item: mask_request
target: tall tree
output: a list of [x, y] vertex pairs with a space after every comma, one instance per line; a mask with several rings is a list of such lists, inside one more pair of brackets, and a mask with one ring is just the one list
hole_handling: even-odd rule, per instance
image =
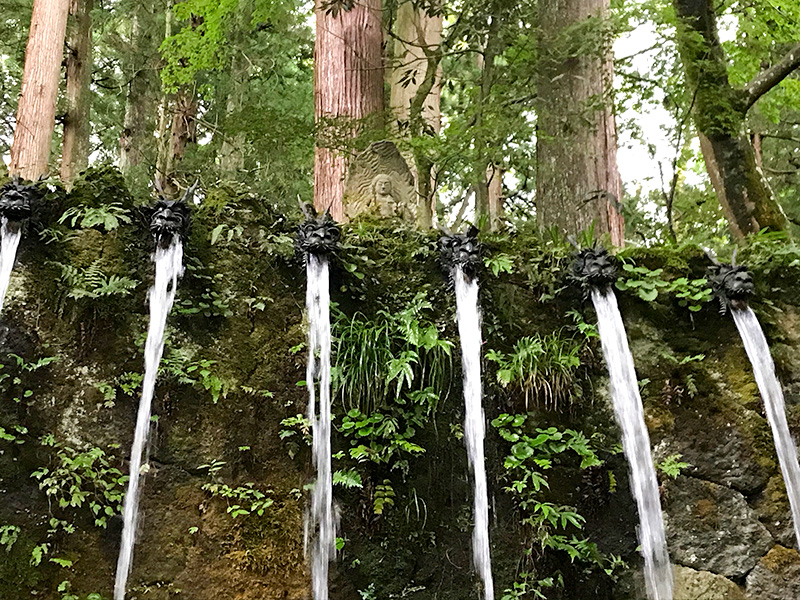
[[318, 211], [330, 208], [332, 216], [340, 222], [344, 215], [343, 199], [344, 181], [349, 156], [346, 145], [336, 138], [355, 138], [365, 126], [378, 124], [367, 122], [368, 116], [380, 121], [384, 105], [383, 96], [382, 13], [381, 0], [359, 0], [354, 5], [349, 2], [331, 3], [318, 0], [315, 8], [316, 24], [314, 89], [315, 105], [315, 118], [318, 124], [318, 133], [314, 169], [314, 205]]
[[151, 0], [142, 0], [135, 3], [128, 16], [122, 54], [124, 100], [124, 116], [119, 141], [119, 166], [131, 185], [137, 187], [145, 185], [150, 178], [150, 170], [155, 162], [157, 153], [153, 148], [153, 134], [156, 129], [156, 118], [158, 102], [158, 92], [157, 65], [159, 60], [158, 45], [163, 40], [164, 24], [159, 25], [156, 18], [157, 8]]
[[679, 24], [678, 45], [686, 75], [686, 79], [695, 96], [693, 115], [708, 173], [734, 236], [739, 238], [764, 228], [775, 230], [786, 229], [786, 218], [774, 197], [757, 163], [755, 152], [745, 127], [745, 117], [750, 108], [765, 94], [777, 85], [800, 65], [800, 44], [791, 47], [782, 58], [761, 72], [742, 88], [735, 88], [729, 82], [728, 59], [720, 43], [714, 6], [710, 0], [673, 0]]
[[[609, 0], [539, 0], [540, 23], [542, 32], [539, 46], [540, 58], [540, 74], [537, 88], [538, 104], [536, 194], [537, 221], [541, 227], [556, 227], [566, 233], [575, 234], [594, 225], [596, 235], [608, 233], [614, 245], [624, 244], [624, 221], [620, 211], [621, 181], [617, 166], [616, 124], [609, 93], [611, 89], [613, 70], [610, 41], [604, 35], [587, 37], [590, 30], [603, 32], [602, 24], [609, 11]], [[586, 39], [596, 39], [595, 48], [586, 49]]]
[[34, 0], [29, 37], [26, 49], [25, 66], [11, 156], [10, 172], [28, 179], [35, 179], [47, 173], [51, 142], [55, 123], [55, 115], [69, 4], [69, 0]]
[[69, 0], [69, 17], [66, 43], [67, 47], [66, 70], [66, 112], [64, 117], [63, 142], [61, 165], [61, 179], [69, 187], [76, 176], [88, 166], [90, 146], [90, 111], [91, 107], [90, 84], [92, 68], [91, 15], [94, 0]]

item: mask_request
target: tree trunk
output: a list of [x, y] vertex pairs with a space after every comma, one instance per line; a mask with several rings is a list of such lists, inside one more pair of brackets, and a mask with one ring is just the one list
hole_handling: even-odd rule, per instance
[[621, 181], [617, 166], [616, 126], [609, 93], [612, 88], [613, 67], [610, 43], [598, 48], [596, 53], [578, 55], [564, 48], [575, 43], [571, 36], [564, 30], [591, 17], [605, 17], [608, 12], [608, 0], [539, 0], [540, 19], [542, 30], [538, 92], [537, 162], [536, 199], [537, 220], [540, 228], [555, 227], [564, 233], [575, 235], [593, 226], [596, 237], [608, 233], [614, 246], [624, 245], [624, 221], [620, 211]]
[[[196, 141], [196, 122], [198, 106], [193, 88], [184, 86], [176, 93], [172, 99], [165, 102], [163, 106], [162, 121], [164, 141], [160, 149], [158, 176], [160, 185], [167, 196], [171, 197], [177, 194], [179, 187], [175, 180], [178, 165], [185, 154], [186, 148], [190, 142]], [[167, 137], [166, 122], [171, 122]]]
[[69, 4], [69, 0], [34, 0], [30, 31], [26, 51], [26, 58], [13, 143], [11, 153], [10, 173], [31, 180], [47, 174], [52, 136], [55, 124], [55, 113]]
[[334, 219], [340, 221], [344, 218], [343, 193], [347, 164], [352, 151], [335, 149], [343, 145], [336, 138], [354, 139], [364, 127], [370, 125], [363, 120], [370, 115], [376, 116], [376, 125], [383, 112], [383, 86], [381, 4], [380, 0], [364, 0], [355, 4], [350, 10], [340, 8], [327, 14], [323, 3], [318, 0], [315, 10], [316, 24], [314, 89], [315, 93], [315, 116], [319, 129], [316, 143], [314, 173], [314, 205], [319, 212], [329, 208]]
[[489, 231], [498, 231], [501, 227], [503, 223], [504, 206], [503, 203], [503, 184], [502, 180], [503, 174], [503, 170], [499, 167], [495, 165], [490, 165], [486, 172], [487, 190], [488, 218]]
[[786, 228], [786, 219], [757, 164], [754, 150], [745, 129], [745, 114], [749, 107], [745, 94], [729, 85], [727, 69], [727, 60], [719, 40], [716, 17], [711, 0], [673, 0], [679, 23], [678, 46], [689, 86], [695, 93], [693, 117], [700, 139], [707, 170], [734, 237], [741, 238], [762, 228], [781, 230]]
[[[241, 52], [236, 52], [231, 59], [229, 75], [230, 75], [230, 84], [227, 97], [222, 100], [225, 106], [225, 114], [223, 120], [223, 124], [227, 123], [231, 117], [235, 117], [242, 109], [244, 89], [248, 82], [249, 72], [249, 64]], [[219, 169], [221, 177], [234, 180], [244, 167], [244, 152], [246, 141], [243, 133], [230, 133], [227, 127], [223, 127], [222, 140], [219, 152]]]
[[475, 124], [475, 157], [472, 170], [473, 183], [475, 194], [475, 216], [477, 221], [490, 223], [489, 192], [489, 181], [486, 176], [491, 166], [490, 161], [485, 152], [487, 147], [491, 142], [484, 128], [484, 116], [486, 103], [491, 93], [494, 75], [495, 58], [499, 51], [500, 40], [498, 34], [501, 21], [499, 15], [500, 8], [496, 3], [489, 18], [486, 38], [482, 54], [478, 55], [478, 66], [480, 70], [480, 80], [477, 89]]
[[69, 24], [67, 38], [66, 83], [66, 100], [67, 106], [64, 124], [61, 166], [61, 179], [69, 190], [75, 177], [88, 166], [90, 146], [90, 121], [91, 97], [89, 89], [92, 69], [91, 16], [93, 0], [70, 0], [69, 14], [73, 18]]
[[135, 5], [130, 24], [130, 35], [128, 53], [122, 68], [127, 82], [123, 128], [120, 138], [120, 168], [131, 185], [138, 186], [145, 185], [150, 177], [150, 169], [156, 161], [157, 153], [154, 149], [154, 141], [153, 134], [156, 129], [157, 99], [158, 86], [154, 76], [156, 69], [152, 59], [157, 52], [156, 29], [150, 20], [154, 11], [152, 4], [141, 2]]

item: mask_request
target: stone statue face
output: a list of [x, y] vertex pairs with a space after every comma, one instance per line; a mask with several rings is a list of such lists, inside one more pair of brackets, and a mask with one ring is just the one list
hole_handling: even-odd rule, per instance
[[157, 245], [163, 248], [168, 248], [176, 235], [184, 239], [188, 229], [189, 221], [189, 207], [184, 202], [167, 200], [162, 199], [157, 202], [152, 211], [149, 228], [152, 235], [153, 235]]
[[584, 248], [575, 255], [570, 278], [573, 282], [579, 285], [586, 294], [592, 288], [604, 288], [614, 283], [617, 277], [616, 259], [604, 248]]
[[393, 191], [393, 185], [391, 180], [389, 176], [384, 175], [380, 175], [375, 178], [375, 182], [374, 187], [376, 196], [383, 196], [392, 195]]
[[329, 254], [333, 253], [337, 250], [339, 241], [341, 237], [341, 230], [327, 211], [323, 215], [314, 217], [310, 216], [300, 225], [296, 238], [296, 247], [301, 252], [309, 254]]
[[720, 264], [708, 268], [708, 279], [714, 294], [720, 300], [720, 312], [724, 314], [730, 308], [744, 308], [748, 300], [756, 293], [752, 275], [744, 265]]
[[10, 223], [18, 223], [31, 216], [32, 210], [32, 202], [42, 194], [35, 184], [24, 185], [19, 178], [7, 183], [0, 188], [0, 215], [6, 217]]
[[444, 269], [451, 274], [456, 267], [460, 267], [468, 277], [475, 277], [477, 271], [482, 263], [481, 256], [481, 245], [477, 238], [478, 229], [471, 226], [468, 231], [462, 234], [455, 234], [442, 237], [439, 242], [440, 250], [440, 260]]

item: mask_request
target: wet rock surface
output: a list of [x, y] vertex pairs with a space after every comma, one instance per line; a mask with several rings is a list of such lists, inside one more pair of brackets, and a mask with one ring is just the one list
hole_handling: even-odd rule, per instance
[[698, 411], [685, 411], [676, 415], [673, 433], [664, 440], [668, 454], [678, 453], [682, 455], [681, 460], [690, 464], [685, 473], [704, 480], [735, 489], [745, 494], [751, 494], [765, 487], [769, 479], [769, 472], [758, 463], [750, 441], [740, 431], [736, 421], [723, 416], [713, 417], [702, 414]]
[[797, 551], [780, 546], [775, 546], [768, 554], [761, 559], [746, 580], [747, 600], [784, 600], [800, 598], [800, 555]]
[[673, 567], [674, 583], [674, 600], [747, 600], [746, 595], [736, 583], [722, 576], [706, 571], [700, 571], [677, 565]]
[[663, 501], [669, 548], [672, 559], [678, 564], [730, 577], [741, 577], [747, 574], [772, 545], [773, 540], [753, 509], [748, 505], [743, 495], [735, 490], [691, 477], [681, 476], [665, 485], [665, 497]]

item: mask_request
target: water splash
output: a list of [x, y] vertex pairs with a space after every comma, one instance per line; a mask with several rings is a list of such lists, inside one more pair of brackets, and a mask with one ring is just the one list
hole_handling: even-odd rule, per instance
[[153, 259], [155, 263], [155, 281], [149, 293], [150, 320], [145, 349], [145, 371], [143, 385], [130, 461], [130, 477], [123, 507], [123, 518], [124, 524], [114, 590], [114, 600], [124, 600], [127, 581], [130, 572], [137, 527], [143, 457], [149, 436], [151, 408], [157, 374], [164, 347], [164, 335], [167, 317], [173, 304], [177, 287], [177, 281], [183, 271], [182, 261], [183, 249], [179, 236], [175, 236], [167, 249], [156, 247]]
[[[314, 600], [328, 600], [328, 576], [329, 562], [335, 558], [335, 540], [336, 528], [332, 498], [331, 449], [331, 338], [330, 315], [329, 270], [327, 257], [307, 253], [307, 287], [306, 304], [309, 322], [308, 345], [308, 359], [306, 382], [309, 392], [309, 419], [311, 423], [313, 440], [312, 447], [313, 461], [317, 471], [317, 477], [312, 493], [310, 533], [315, 536], [312, 545], [312, 586]], [[319, 399], [315, 387], [318, 379]]]
[[758, 320], [751, 308], [747, 307], [743, 309], [737, 308], [732, 309], [732, 315], [741, 337], [747, 354], [753, 366], [756, 381], [764, 402], [766, 415], [772, 430], [775, 445], [792, 513], [795, 536], [800, 548], [800, 471], [795, 443], [791, 437], [786, 418], [783, 391], [776, 375], [768, 344]]
[[645, 564], [645, 577], [648, 597], [652, 600], [673, 600], [672, 576], [661, 509], [656, 472], [651, 456], [649, 436], [645, 423], [642, 405], [632, 356], [630, 352], [624, 326], [614, 293], [610, 288], [602, 290], [594, 288], [591, 295], [598, 319], [598, 326], [603, 352], [609, 372], [614, 411], [622, 432], [623, 449], [631, 468], [631, 486], [637, 504], [640, 521], [639, 539]]
[[6, 293], [9, 286], [11, 273], [14, 265], [18, 247], [21, 236], [21, 231], [20, 227], [10, 227], [8, 219], [4, 215], [1, 219], [0, 234], [2, 237], [0, 241], [0, 310], [2, 310]]
[[458, 327], [462, 352], [463, 386], [465, 405], [465, 424], [464, 429], [469, 461], [474, 476], [474, 526], [472, 539], [474, 564], [483, 582], [485, 600], [493, 600], [494, 594], [488, 528], [488, 502], [487, 481], [484, 458], [485, 418], [482, 406], [482, 391], [480, 358], [481, 352], [481, 318], [478, 300], [478, 284], [476, 279], [466, 276], [461, 267], [457, 266], [454, 273]]

